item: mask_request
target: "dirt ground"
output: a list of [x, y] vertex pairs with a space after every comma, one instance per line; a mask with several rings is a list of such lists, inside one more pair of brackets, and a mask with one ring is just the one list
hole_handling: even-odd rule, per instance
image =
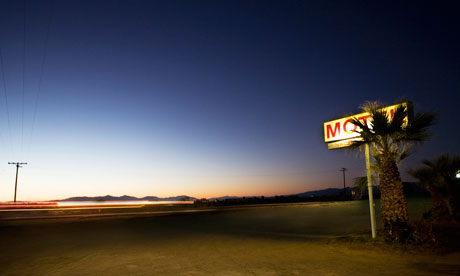
[[404, 251], [386, 246], [381, 242], [368, 239], [368, 220], [365, 202], [346, 202], [320, 205], [305, 205], [252, 208], [220, 212], [131, 218], [47, 220], [10, 222], [0, 224], [0, 275], [332, 275], [460, 275], [460, 251], [442, 255]]

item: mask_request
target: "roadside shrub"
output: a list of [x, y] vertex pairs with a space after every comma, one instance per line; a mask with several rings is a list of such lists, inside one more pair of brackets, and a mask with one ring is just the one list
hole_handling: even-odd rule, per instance
[[434, 248], [438, 246], [438, 242], [435, 235], [433, 231], [433, 222], [431, 218], [427, 218], [424, 216], [423, 218], [412, 223], [411, 224], [411, 233], [408, 239], [408, 243], [410, 243], [418, 247], [427, 248]]

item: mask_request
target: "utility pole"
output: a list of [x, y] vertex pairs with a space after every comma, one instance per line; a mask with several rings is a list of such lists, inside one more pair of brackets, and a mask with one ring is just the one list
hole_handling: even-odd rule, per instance
[[343, 169], [339, 170], [343, 172], [343, 181], [344, 189], [343, 193], [345, 197], [346, 194], [346, 187], [345, 176], [345, 172], [348, 170], [345, 168], [341, 168]]
[[20, 165], [27, 165], [27, 163], [15, 162], [8, 162], [8, 164], [15, 165], [16, 165], [16, 173], [15, 186], [14, 199], [14, 203], [16, 203], [17, 184], [18, 178], [18, 169], [23, 166]]

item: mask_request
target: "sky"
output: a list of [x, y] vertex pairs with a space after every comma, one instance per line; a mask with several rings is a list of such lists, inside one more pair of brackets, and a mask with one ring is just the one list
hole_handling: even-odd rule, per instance
[[390, 105], [403, 98], [413, 101], [415, 111], [434, 111], [440, 114], [431, 139], [417, 148], [400, 168], [403, 180], [411, 181], [406, 169], [419, 166], [421, 160], [434, 158], [442, 153], [460, 154], [457, 104], [460, 99], [460, 8], [454, 1], [208, 1], [202, 0], [172, 1], [1, 1], [0, 6], [0, 45], [2, 66], [0, 74], [0, 201], [13, 200], [16, 167], [7, 162], [28, 162], [19, 171], [18, 200], [51, 200], [74, 196], [121, 195], [166, 197], [185, 194], [196, 197], [286, 195], [321, 189], [343, 187], [341, 167], [347, 168], [346, 185], [351, 185], [355, 177], [366, 175], [363, 155], [342, 150], [328, 150], [323, 137], [323, 122], [361, 112], [359, 106], [366, 101], [378, 101]]

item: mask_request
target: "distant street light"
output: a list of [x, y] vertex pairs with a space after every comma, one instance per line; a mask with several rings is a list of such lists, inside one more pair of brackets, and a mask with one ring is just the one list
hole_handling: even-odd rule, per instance
[[460, 170], [458, 170], [456, 174], [456, 178], [459, 179], [460, 179]]

